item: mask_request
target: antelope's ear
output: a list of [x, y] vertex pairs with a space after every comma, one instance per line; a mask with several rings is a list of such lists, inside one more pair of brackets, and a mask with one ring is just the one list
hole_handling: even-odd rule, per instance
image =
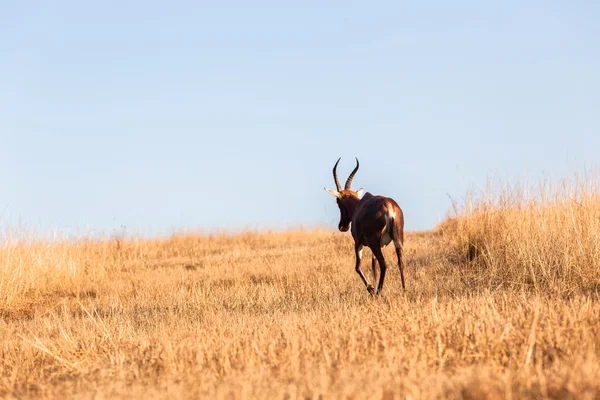
[[340, 196], [340, 193], [337, 191], [332, 190], [325, 188], [324, 188], [328, 193], [337, 198], [341, 197]]
[[361, 198], [362, 197], [364, 193], [364, 189], [362, 188], [360, 189], [356, 192], [356, 193], [359, 198]]

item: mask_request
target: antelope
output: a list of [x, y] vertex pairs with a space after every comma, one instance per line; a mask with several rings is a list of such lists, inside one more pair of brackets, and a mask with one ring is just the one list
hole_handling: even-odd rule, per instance
[[[371, 295], [381, 293], [386, 273], [387, 266], [381, 249], [393, 241], [395, 247], [402, 284], [402, 288], [405, 289], [405, 284], [403, 272], [404, 266], [403, 252], [404, 232], [404, 218], [402, 210], [392, 198], [380, 196], [375, 196], [368, 192], [363, 195], [364, 189], [356, 191], [351, 190], [351, 183], [359, 167], [358, 159], [356, 157], [356, 166], [347, 179], [343, 190], [338, 179], [336, 169], [341, 158], [339, 158], [333, 167], [333, 175], [337, 190], [324, 189], [336, 198], [341, 215], [338, 228], [341, 232], [347, 232], [350, 228], [355, 244], [354, 248], [356, 259], [355, 269]], [[362, 250], [365, 245], [372, 250], [372, 271], [373, 285], [368, 283], [361, 269]], [[380, 264], [380, 273], [376, 292], [374, 286], [377, 280], [376, 261]]]

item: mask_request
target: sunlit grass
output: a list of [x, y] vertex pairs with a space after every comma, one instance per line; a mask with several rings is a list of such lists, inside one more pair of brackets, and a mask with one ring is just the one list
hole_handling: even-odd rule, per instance
[[[255, 398], [523, 398], [558, 397], [598, 398], [600, 394], [600, 318], [597, 227], [600, 210], [594, 186], [587, 180], [546, 187], [545, 197], [502, 185], [498, 195], [489, 190], [483, 199], [472, 198], [455, 218], [449, 219], [435, 232], [409, 233], [406, 238], [406, 292], [402, 291], [397, 268], [390, 268], [381, 298], [370, 297], [354, 270], [353, 242], [349, 235], [326, 231], [200, 235], [179, 235], [160, 240], [125, 238], [52, 242], [6, 239], [0, 250], [0, 397]], [[383, 253], [390, 260], [396, 259], [392, 246]]]
[[539, 293], [565, 293], [598, 292], [600, 288], [600, 196], [598, 175], [589, 173], [583, 178], [577, 175], [555, 182], [547, 179], [535, 185], [519, 183], [490, 182], [485, 190], [470, 195], [458, 217], [449, 220], [440, 226], [459, 257], [465, 257], [470, 263], [470, 268], [479, 268], [482, 277], [488, 279], [487, 285], [501, 285], [505, 287], [534, 289]]

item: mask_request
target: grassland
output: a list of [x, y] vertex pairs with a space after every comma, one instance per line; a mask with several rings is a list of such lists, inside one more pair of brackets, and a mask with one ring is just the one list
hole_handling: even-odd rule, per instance
[[[597, 225], [600, 220], [600, 202], [594, 190], [578, 184], [576, 197], [554, 190], [555, 197], [537, 202], [515, 190], [473, 201], [436, 231], [407, 233], [407, 291], [401, 291], [399, 274], [395, 267], [388, 273], [382, 296], [370, 298], [355, 272], [351, 237], [338, 232], [314, 231], [175, 236], [161, 240], [124, 239], [35, 242], [5, 240], [0, 253], [0, 397], [33, 398], [65, 397], [260, 398], [600, 398], [600, 240]], [[391, 246], [384, 253], [388, 260], [395, 260]]]

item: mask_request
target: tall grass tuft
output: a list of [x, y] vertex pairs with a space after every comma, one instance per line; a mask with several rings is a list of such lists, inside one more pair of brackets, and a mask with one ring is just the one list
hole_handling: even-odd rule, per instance
[[600, 173], [586, 173], [582, 175], [574, 174], [559, 181], [546, 178], [537, 184], [503, 182], [499, 180], [490, 180], [485, 189], [469, 193], [461, 210], [455, 209], [456, 215], [439, 226], [458, 257], [466, 261], [470, 267], [476, 269], [483, 282], [490, 286], [532, 289], [536, 291], [549, 291], [565, 294], [600, 290]]

